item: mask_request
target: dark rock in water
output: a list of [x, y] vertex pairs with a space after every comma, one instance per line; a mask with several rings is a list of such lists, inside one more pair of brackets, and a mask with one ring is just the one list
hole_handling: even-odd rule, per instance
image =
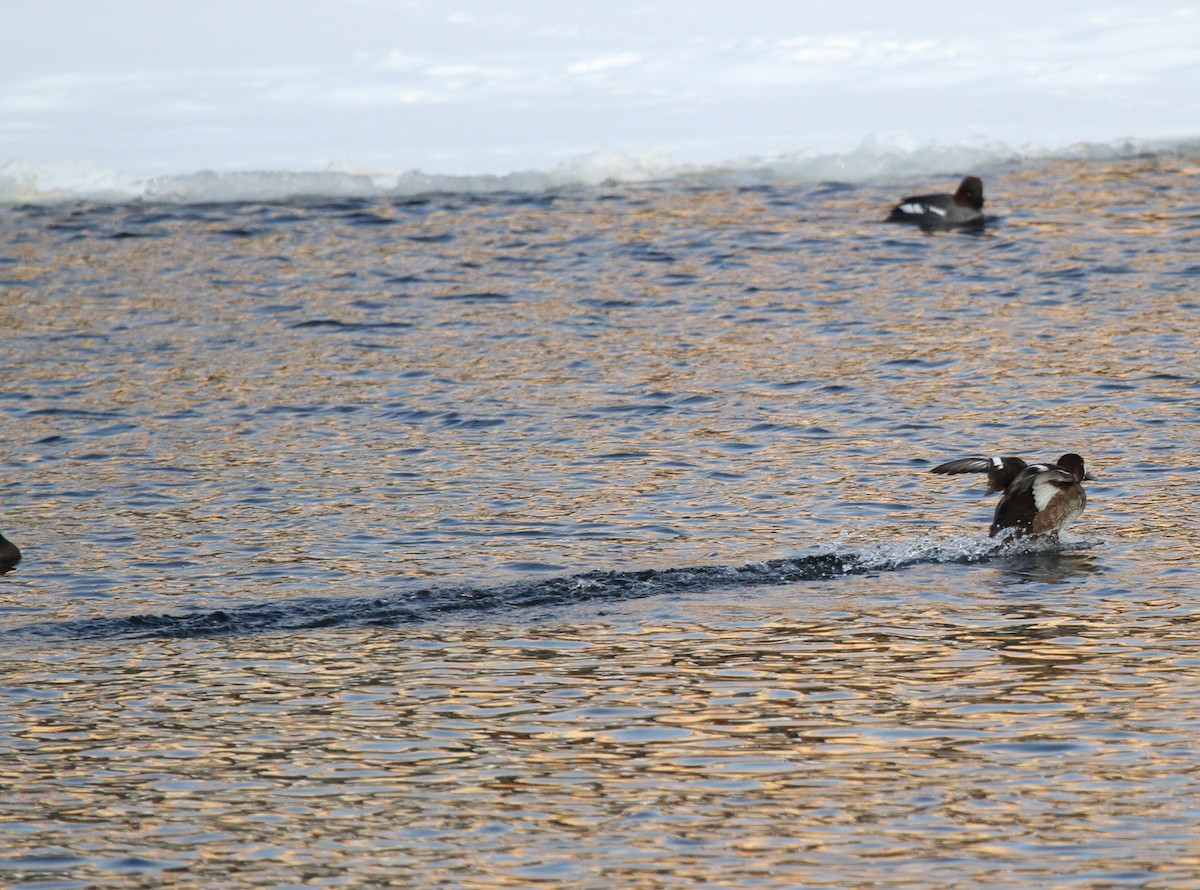
[[11, 569], [17, 565], [21, 558], [21, 552], [17, 546], [0, 534], [0, 572], [5, 572]]

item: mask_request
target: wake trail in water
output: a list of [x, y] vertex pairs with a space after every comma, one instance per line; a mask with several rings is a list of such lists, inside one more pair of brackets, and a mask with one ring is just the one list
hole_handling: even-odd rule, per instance
[[741, 588], [832, 580], [842, 577], [898, 570], [918, 564], [977, 563], [1013, 548], [987, 539], [962, 538], [939, 541], [925, 538], [909, 544], [885, 545], [866, 551], [827, 552], [735, 566], [705, 566], [657, 570], [595, 571], [486, 588], [451, 585], [423, 588], [380, 597], [302, 597], [221, 609], [171, 614], [146, 614], [27, 624], [3, 633], [4, 637], [68, 639], [90, 641], [151, 638], [181, 638], [291, 631], [349, 626], [401, 626], [429, 622], [440, 617], [559, 608], [592, 601], [617, 601], [671, 594], [697, 594], [716, 589]]

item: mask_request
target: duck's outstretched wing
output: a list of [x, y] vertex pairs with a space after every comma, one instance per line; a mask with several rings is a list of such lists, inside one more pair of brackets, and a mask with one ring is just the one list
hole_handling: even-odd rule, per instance
[[941, 474], [959, 474], [987, 472], [992, 468], [992, 458], [971, 457], [949, 461], [932, 468], [930, 472]]
[[949, 474], [986, 473], [988, 478], [987, 494], [1005, 490], [1009, 485], [1028, 465], [1022, 458], [1011, 456], [985, 458], [975, 457], [958, 459], [943, 463], [932, 469], [932, 473]]

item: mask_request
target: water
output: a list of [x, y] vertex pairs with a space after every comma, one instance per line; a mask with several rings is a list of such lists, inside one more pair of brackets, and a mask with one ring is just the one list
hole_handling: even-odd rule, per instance
[[[984, 172], [992, 224], [982, 233], [927, 234], [878, 222], [896, 198], [931, 184], [694, 184], [263, 204], [52, 204], [0, 210], [5, 532], [26, 556], [0, 583], [0, 874], [10, 887], [189, 886], [955, 887], [1196, 886], [1200, 754], [1193, 740], [1198, 696], [1197, 363], [1200, 191], [1195, 157], [1167, 153], [1130, 159], [1030, 163]], [[947, 458], [995, 452], [1050, 457], [1078, 450], [1095, 476], [1087, 509], [1061, 545], [997, 551], [985, 534], [993, 504], [981, 480], [926, 472]]]

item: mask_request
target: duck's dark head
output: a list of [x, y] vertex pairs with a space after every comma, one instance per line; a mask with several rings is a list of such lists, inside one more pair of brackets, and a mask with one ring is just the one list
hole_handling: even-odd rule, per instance
[[1057, 465], [1061, 468], [1071, 473], [1075, 476], [1077, 482], [1089, 481], [1095, 478], [1085, 471], [1084, 460], [1079, 454], [1073, 453], [1068, 453], [1061, 456], [1057, 461]]
[[984, 205], [983, 187], [982, 182], [978, 177], [968, 176], [962, 180], [954, 196], [957, 204], [967, 206], [977, 211], [981, 211]]

